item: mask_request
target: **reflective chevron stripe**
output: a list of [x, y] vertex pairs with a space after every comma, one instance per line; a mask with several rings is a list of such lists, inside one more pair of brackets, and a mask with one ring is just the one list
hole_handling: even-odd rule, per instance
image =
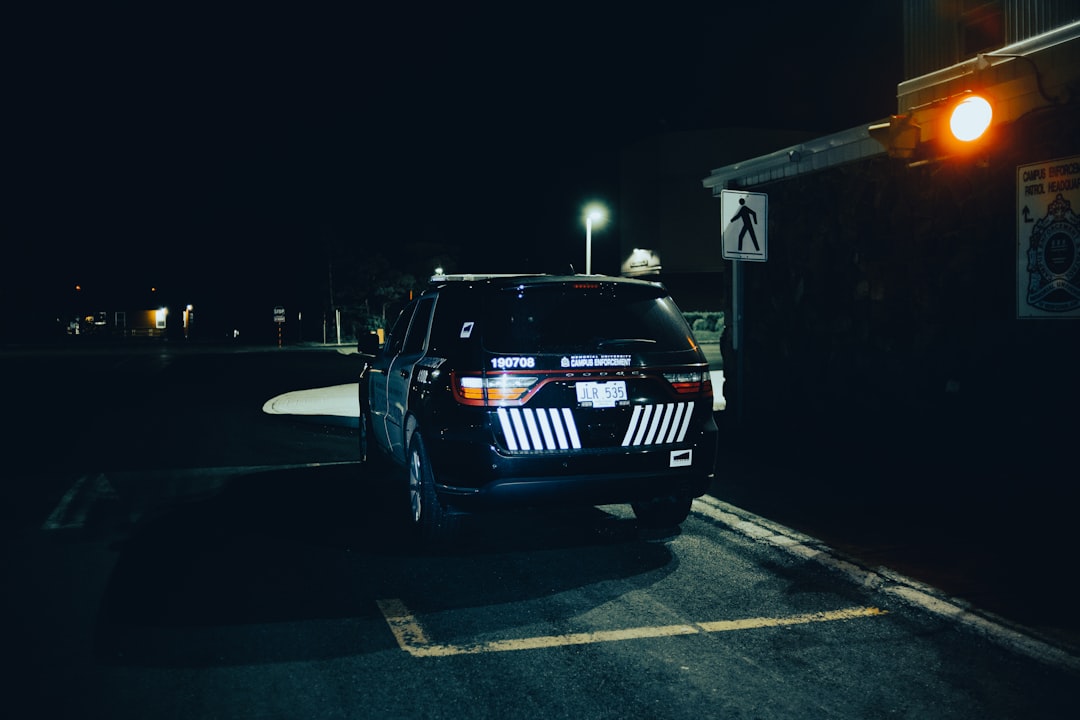
[[507, 447], [510, 451], [529, 450], [554, 450], [581, 449], [581, 444], [570, 408], [533, 409], [529, 408], [507, 408], [499, 407], [497, 413]]
[[684, 441], [693, 412], [694, 402], [688, 403], [670, 403], [659, 405], [635, 405], [631, 419], [621, 444], [623, 447], [658, 444], [666, 444]]
[[[581, 443], [571, 408], [513, 408], [499, 407], [496, 412], [508, 451], [512, 452], [581, 449]], [[693, 413], [694, 402], [650, 405], [635, 405], [627, 428], [621, 443], [622, 447], [669, 444], [685, 440]]]

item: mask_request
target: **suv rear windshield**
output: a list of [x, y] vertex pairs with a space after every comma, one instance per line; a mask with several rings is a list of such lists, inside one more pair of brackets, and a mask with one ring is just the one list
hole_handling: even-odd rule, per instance
[[694, 347], [687, 324], [672, 299], [660, 288], [590, 283], [588, 287], [569, 285], [552, 285], [516, 287], [500, 291], [495, 302], [488, 303], [483, 333], [483, 345], [487, 351], [498, 353], [564, 353], [603, 350], [618, 351], [647, 349], [651, 352], [685, 351]]

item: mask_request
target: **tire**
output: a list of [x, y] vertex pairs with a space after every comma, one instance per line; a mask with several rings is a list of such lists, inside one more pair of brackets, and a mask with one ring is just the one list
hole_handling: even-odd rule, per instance
[[414, 432], [410, 441], [408, 457], [408, 481], [409, 517], [414, 534], [417, 539], [426, 544], [450, 540], [456, 535], [459, 527], [459, 517], [447, 511], [438, 498], [435, 488], [435, 480], [422, 437], [419, 432]]
[[652, 529], [664, 529], [678, 527], [685, 521], [689, 514], [692, 503], [692, 498], [668, 496], [653, 499], [632, 504], [632, 508], [640, 524], [644, 527]]

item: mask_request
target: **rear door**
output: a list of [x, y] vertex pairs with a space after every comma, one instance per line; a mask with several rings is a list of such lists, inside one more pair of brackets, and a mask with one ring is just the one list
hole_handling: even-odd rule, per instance
[[388, 451], [390, 444], [387, 428], [388, 388], [388, 372], [391, 365], [401, 351], [416, 304], [412, 303], [404, 308], [395, 321], [381, 351], [372, 362], [368, 374], [368, 397], [372, 422], [372, 432], [379, 446]]
[[409, 410], [408, 404], [413, 375], [413, 366], [424, 356], [431, 317], [435, 302], [435, 296], [427, 296], [418, 301], [410, 318], [408, 328], [400, 345], [390, 359], [386, 374], [385, 419], [385, 428], [388, 448], [392, 456], [404, 463], [405, 458], [404, 429]]

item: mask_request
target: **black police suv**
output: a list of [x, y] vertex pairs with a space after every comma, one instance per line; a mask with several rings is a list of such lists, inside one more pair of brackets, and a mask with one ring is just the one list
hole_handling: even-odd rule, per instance
[[377, 336], [359, 341], [365, 365], [360, 377], [361, 451], [365, 459], [371, 443], [406, 469], [412, 521], [420, 536], [431, 541], [452, 534], [465, 514], [517, 505], [629, 503], [643, 527], [675, 527], [687, 518], [693, 498], [703, 495], [714, 473], [718, 433], [712, 410], [713, 393], [707, 361], [677, 306], [660, 283], [596, 275], [461, 276], [433, 276], [429, 289], [404, 308], [380, 349]]

